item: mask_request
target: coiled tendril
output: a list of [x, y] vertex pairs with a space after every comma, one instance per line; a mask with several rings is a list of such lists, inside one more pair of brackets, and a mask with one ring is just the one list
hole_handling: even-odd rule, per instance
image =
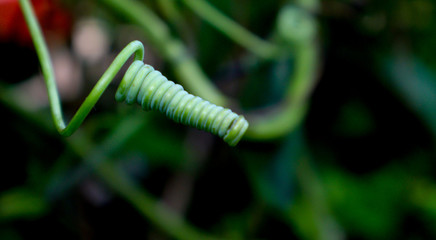
[[116, 96], [117, 101], [125, 101], [129, 104], [136, 102], [145, 110], [155, 110], [165, 114], [176, 122], [191, 126], [217, 135], [230, 145], [233, 146], [237, 144], [244, 134], [248, 127], [248, 123], [243, 116], [240, 116], [228, 109], [213, 104], [197, 96], [194, 96], [185, 91], [182, 86], [169, 80], [158, 71], [151, 66], [137, 60], [133, 62], [127, 71], [117, 91]]
[[241, 139], [248, 127], [248, 123], [245, 118], [234, 113], [229, 109], [225, 109], [186, 92], [182, 86], [170, 81], [158, 71], [143, 63], [144, 47], [139, 41], [134, 41], [127, 45], [118, 55], [91, 91], [67, 126], [63, 120], [62, 111], [54, 77], [53, 69], [46, 45], [39, 26], [30, 4], [27, 0], [19, 0], [41, 64], [42, 70], [47, 87], [53, 119], [57, 129], [62, 136], [69, 136], [77, 129], [89, 113], [114, 77], [129, 58], [134, 54], [134, 61], [125, 74], [116, 94], [116, 100], [125, 101], [129, 104], [136, 102], [146, 110], [159, 110], [175, 121], [210, 132], [219, 136], [231, 146], [235, 146]]

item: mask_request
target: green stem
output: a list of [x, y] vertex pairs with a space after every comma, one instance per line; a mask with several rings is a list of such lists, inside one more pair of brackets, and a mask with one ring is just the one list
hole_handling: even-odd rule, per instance
[[52, 65], [47, 47], [45, 41], [38, 23], [32, 8], [28, 0], [19, 0], [27, 24], [29, 28], [41, 65], [42, 70], [47, 88], [53, 120], [58, 131], [64, 136], [70, 136], [78, 128], [89, 113], [105, 90], [127, 60], [129, 59], [131, 55], [135, 54], [135, 60], [142, 60], [144, 55], [144, 49], [142, 43], [135, 41], [131, 43], [125, 48], [120, 53], [102, 76], [78, 110], [68, 125], [65, 124], [62, 113], [62, 110], [56, 84]]
[[308, 98], [309, 94], [314, 86], [316, 82], [316, 77], [318, 69], [318, 47], [315, 40], [311, 39], [307, 42], [296, 46], [295, 55], [296, 56], [295, 71], [292, 77], [290, 86], [287, 89], [286, 96], [286, 100], [295, 103], [300, 103], [305, 102]]
[[319, 0], [296, 0], [295, 3], [297, 5], [308, 11], [313, 13], [318, 12], [320, 8], [320, 4]]
[[211, 25], [228, 37], [258, 56], [265, 58], [272, 58], [277, 55], [280, 51], [279, 47], [260, 38], [248, 31], [237, 23], [217, 10], [211, 5], [207, 2], [202, 0], [183, 0], [184, 3], [193, 11]]
[[102, 177], [106, 184], [119, 194], [135, 207], [140, 213], [147, 217], [150, 221], [168, 234], [176, 239], [188, 240], [195, 239], [218, 239], [201, 232], [188, 224], [181, 218], [153, 199], [151, 195], [143, 190], [126, 175], [121, 172], [112, 164], [105, 161], [96, 168], [98, 174]]
[[[306, 155], [299, 159], [296, 171], [296, 179], [301, 189], [303, 197], [313, 212], [312, 219], [308, 219], [305, 221], [312, 221], [311, 226], [315, 227], [311, 233], [316, 237], [313, 239], [328, 240], [335, 240], [344, 239], [344, 231], [331, 214], [326, 197], [325, 190], [322, 182], [312, 165], [310, 157]], [[292, 218], [296, 214], [290, 214]]]
[[318, 57], [316, 43], [313, 43], [308, 45], [301, 45], [296, 48], [296, 60], [295, 71], [290, 80], [291, 84], [286, 91], [286, 97], [283, 104], [268, 114], [256, 115], [246, 115], [250, 125], [244, 137], [255, 140], [262, 140], [278, 138], [294, 130], [303, 119], [306, 113], [308, 105], [307, 100], [310, 93], [315, 83]]
[[244, 138], [259, 141], [275, 139], [284, 136], [288, 133], [292, 131], [301, 123], [305, 116], [307, 111], [307, 104], [294, 104], [288, 103], [275, 109], [267, 114], [263, 115], [259, 115], [255, 114], [251, 115], [246, 115], [250, 122], [250, 126], [244, 136]]
[[181, 20], [181, 16], [177, 9], [173, 0], [157, 0], [158, 7], [159, 7], [162, 13], [170, 22], [174, 23]]
[[50, 101], [51, 103], [52, 116], [58, 130], [61, 131], [65, 128], [65, 124], [63, 120], [61, 106], [56, 86], [52, 64], [49, 55], [47, 48], [38, 23], [32, 8], [27, 0], [20, 0], [20, 4], [26, 21], [33, 40], [38, 57], [39, 57], [42, 70], [46, 84]]

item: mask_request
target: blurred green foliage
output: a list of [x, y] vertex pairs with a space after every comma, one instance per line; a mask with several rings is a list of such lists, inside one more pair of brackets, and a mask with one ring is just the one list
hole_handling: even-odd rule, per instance
[[[38, 74], [38, 63], [33, 48], [9, 41], [0, 43], [2, 70], [0, 74], [1, 88], [2, 135], [6, 141], [2, 146], [2, 166], [0, 170], [0, 239], [60, 238], [65, 239], [137, 238], [158, 239], [215, 237], [229, 239], [436, 239], [436, 150], [436, 61], [434, 57], [436, 37], [436, 2], [429, 0], [399, 0], [377, 1], [333, 0], [315, 1], [209, 0], [217, 9], [263, 39], [276, 40], [276, 17], [287, 4], [307, 8], [319, 23], [318, 36], [321, 67], [313, 70], [319, 78], [309, 99], [310, 105], [305, 119], [290, 133], [283, 137], [266, 141], [243, 141], [235, 148], [230, 148], [214, 136], [176, 124], [158, 114], [143, 112], [138, 108], [115, 104], [112, 98], [115, 92], [115, 85], [110, 88], [80, 130], [70, 138], [59, 137], [54, 130], [47, 107], [29, 109], [28, 99], [17, 98], [15, 89], [32, 76]], [[196, 15], [180, 1], [174, 1], [176, 13], [162, 7], [167, 1], [140, 0], [169, 26], [171, 35], [182, 40], [205, 72], [220, 90], [233, 97], [243, 110], [263, 107], [265, 114], [285, 97], [297, 59], [293, 50], [276, 59], [257, 58]], [[89, 17], [97, 18], [111, 27], [108, 36], [112, 49], [99, 64], [85, 68], [83, 77], [91, 86], [95, 76], [121, 47], [133, 37], [147, 43], [148, 56], [168, 78], [177, 80], [177, 75], [159, 53], [153, 41], [146, 38], [140, 28], [98, 1], [62, 1], [74, 19]], [[90, 86], [84, 86], [83, 95], [63, 103], [68, 116], [81, 102]], [[18, 55], [26, 57], [21, 66], [12, 58]], [[69, 47], [73, 32], [64, 42]], [[19, 77], [13, 77], [18, 70]]]

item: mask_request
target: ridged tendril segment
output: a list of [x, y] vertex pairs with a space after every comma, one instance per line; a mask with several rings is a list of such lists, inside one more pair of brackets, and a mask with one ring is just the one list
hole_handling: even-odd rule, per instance
[[248, 123], [243, 116], [240, 116], [228, 109], [213, 104], [189, 93], [184, 90], [182, 86], [169, 80], [158, 71], [140, 61], [134, 61], [125, 74], [116, 94], [116, 101], [125, 101], [129, 104], [136, 102], [145, 110], [154, 110], [159, 111], [165, 114], [176, 122], [191, 126], [217, 135], [222, 138], [231, 146], [235, 146], [241, 139], [248, 127]]

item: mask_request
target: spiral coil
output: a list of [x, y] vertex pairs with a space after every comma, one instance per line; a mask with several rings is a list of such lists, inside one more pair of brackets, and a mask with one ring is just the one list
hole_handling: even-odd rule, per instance
[[151, 66], [143, 63], [142, 61], [136, 60], [131, 65], [125, 74], [121, 83], [118, 88], [115, 98], [120, 102], [124, 101], [128, 104], [132, 104], [136, 101], [146, 111], [152, 110], [159, 111], [176, 122], [191, 126], [204, 131], [210, 132], [220, 137], [231, 146], [235, 146], [241, 139], [248, 127], [248, 123], [244, 117], [236, 114], [229, 109], [217, 106], [197, 96], [194, 96], [185, 91], [182, 86], [169, 80], [158, 71]]
[[134, 54], [134, 61], [127, 71], [117, 91], [116, 96], [116, 101], [125, 101], [129, 104], [136, 102], [146, 110], [159, 110], [175, 121], [210, 132], [219, 136], [231, 146], [235, 146], [241, 139], [248, 127], [248, 123], [243, 116], [239, 116], [228, 109], [220, 107], [184, 91], [183, 87], [170, 81], [159, 72], [142, 62], [144, 55], [144, 47], [140, 41], [132, 41], [121, 51], [96, 84], [68, 124], [64, 121], [51, 60], [39, 25], [29, 1], [25, 0], [19, 0], [20, 5], [34, 43], [46, 84], [52, 112], [52, 118], [59, 133], [64, 136], [69, 136], [77, 130], [117, 73], [130, 57]]

